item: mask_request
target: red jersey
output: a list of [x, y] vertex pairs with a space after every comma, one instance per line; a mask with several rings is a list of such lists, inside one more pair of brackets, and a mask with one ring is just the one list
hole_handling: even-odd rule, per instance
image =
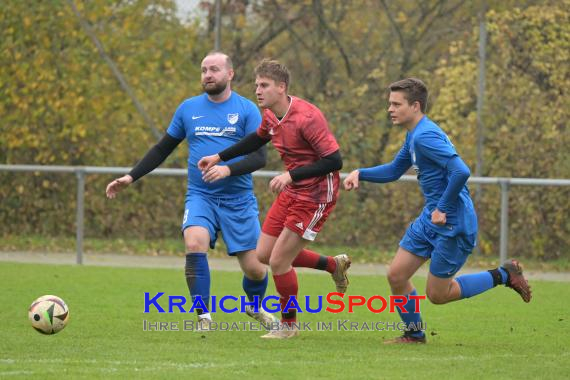
[[[288, 171], [300, 167], [310, 165], [318, 160], [339, 150], [339, 145], [329, 128], [325, 117], [317, 107], [302, 99], [291, 96], [290, 106], [284, 117], [279, 121], [271, 110], [264, 110], [262, 122], [257, 131], [258, 136], [265, 139], [270, 138], [273, 144], [279, 153]], [[337, 199], [340, 180], [339, 172], [335, 171], [324, 176], [309, 178], [294, 182], [287, 186], [284, 191], [288, 192], [290, 196], [302, 200], [320, 203], [328, 203]]]

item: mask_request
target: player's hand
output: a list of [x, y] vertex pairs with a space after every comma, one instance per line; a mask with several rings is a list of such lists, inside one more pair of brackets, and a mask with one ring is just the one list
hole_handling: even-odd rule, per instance
[[284, 173], [279, 175], [273, 178], [270, 182], [269, 186], [271, 191], [275, 193], [279, 193], [289, 184], [293, 182], [293, 181], [288, 171]]
[[133, 178], [129, 175], [124, 176], [116, 179], [109, 183], [106, 188], [106, 196], [111, 199], [114, 199], [118, 193], [119, 192], [125, 188], [133, 182]]
[[440, 211], [436, 208], [432, 213], [431, 216], [431, 220], [433, 224], [438, 225], [445, 225], [446, 223], [446, 214]]
[[346, 177], [343, 183], [345, 190], [349, 191], [355, 189], [353, 190], [358, 190], [359, 186], [359, 170], [354, 170]]
[[220, 155], [216, 154], [214, 155], [206, 156], [200, 159], [198, 163], [198, 167], [202, 172], [203, 175], [211, 168], [215, 165], [221, 161]]
[[203, 174], [202, 179], [206, 182], [210, 183], [224, 178], [229, 176], [231, 173], [230, 167], [226, 166], [215, 165], [209, 169]]

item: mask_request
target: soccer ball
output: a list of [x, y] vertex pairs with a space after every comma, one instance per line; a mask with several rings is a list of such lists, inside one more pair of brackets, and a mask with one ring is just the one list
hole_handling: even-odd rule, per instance
[[40, 333], [48, 335], [54, 334], [62, 330], [67, 324], [69, 320], [69, 310], [65, 302], [59, 297], [52, 295], [45, 295], [35, 300], [31, 305], [28, 312], [28, 316], [33, 328]]

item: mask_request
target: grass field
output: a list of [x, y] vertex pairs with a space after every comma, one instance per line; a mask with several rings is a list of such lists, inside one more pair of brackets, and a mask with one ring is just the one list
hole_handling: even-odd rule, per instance
[[[268, 341], [258, 338], [263, 333], [254, 331], [223, 331], [200, 333], [182, 330], [182, 321], [195, 319], [191, 314], [159, 314], [154, 310], [144, 315], [144, 293], [164, 292], [168, 295], [186, 295], [187, 291], [182, 270], [124, 268], [0, 263], [1, 292], [0, 363], [0, 378], [171, 378], [180, 377], [210, 379], [303, 379], [454, 378], [570, 378], [570, 309], [569, 304], [570, 290], [567, 283], [533, 282], [534, 300], [525, 305], [513, 291], [502, 287], [475, 298], [443, 306], [422, 303], [423, 316], [427, 326], [429, 344], [417, 346], [384, 346], [382, 340], [397, 335], [395, 331], [304, 331], [298, 338], [282, 341]], [[49, 336], [40, 335], [31, 328], [27, 319], [27, 308], [37, 296], [52, 293], [63, 298], [70, 307], [70, 323], [60, 334]], [[356, 312], [300, 314], [301, 322], [334, 322], [347, 319], [355, 322], [398, 321], [397, 316], [386, 312], [376, 315], [362, 308]], [[366, 276], [352, 276], [349, 293], [367, 296], [378, 294], [387, 297], [389, 293], [385, 278]], [[241, 295], [241, 276], [239, 272], [213, 272], [211, 293]], [[326, 294], [334, 287], [328, 276], [300, 274], [300, 296]], [[181, 331], [143, 331], [143, 321], [179, 322]], [[230, 322], [248, 321], [245, 315], [216, 313], [214, 320]], [[424, 278], [416, 281], [422, 295]], [[271, 284], [268, 294], [276, 294]]]

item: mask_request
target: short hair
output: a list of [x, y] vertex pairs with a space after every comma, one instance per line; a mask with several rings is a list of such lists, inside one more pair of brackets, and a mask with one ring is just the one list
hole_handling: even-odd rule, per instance
[[284, 82], [287, 88], [289, 87], [290, 79], [290, 73], [287, 67], [276, 60], [272, 60], [267, 58], [262, 60], [259, 64], [254, 70], [254, 75], [271, 79], [277, 82]]
[[231, 57], [225, 53], [221, 51], [217, 50], [213, 50], [209, 52], [208, 53], [205, 57], [211, 56], [214, 55], [223, 55], [225, 58], [226, 67], [231, 70], [233, 69], [233, 63]]
[[414, 78], [405, 78], [407, 79], [400, 80], [393, 83], [388, 86], [389, 90], [393, 92], [404, 92], [404, 98], [411, 104], [417, 101], [420, 103], [420, 108], [422, 113], [426, 113], [427, 107], [428, 91], [426, 85], [420, 79]]

